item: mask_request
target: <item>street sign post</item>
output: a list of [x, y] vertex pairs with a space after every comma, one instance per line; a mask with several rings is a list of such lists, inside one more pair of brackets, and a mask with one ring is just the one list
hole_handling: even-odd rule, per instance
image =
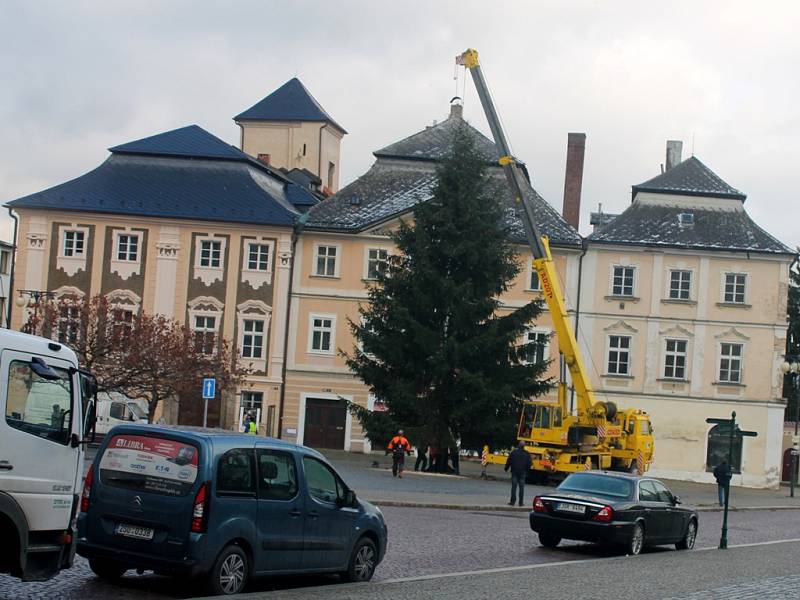
[[215, 397], [216, 385], [216, 380], [213, 378], [204, 378], [202, 388], [202, 396], [204, 400], [203, 428], [207, 427], [208, 401]]
[[[732, 470], [733, 446], [734, 436], [737, 435], [749, 437], [756, 437], [758, 432], [752, 431], [737, 430], [736, 419], [736, 412], [732, 411], [731, 419], [707, 418], [706, 422], [712, 424], [726, 424], [729, 428], [728, 469]], [[727, 524], [729, 504], [730, 488], [730, 476], [724, 490], [725, 496], [723, 518], [721, 537], [719, 545], [719, 549], [727, 549]]]

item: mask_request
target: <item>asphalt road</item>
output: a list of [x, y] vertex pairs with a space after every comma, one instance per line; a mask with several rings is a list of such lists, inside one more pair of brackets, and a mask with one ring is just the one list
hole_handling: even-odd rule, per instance
[[[390, 534], [390, 545], [385, 561], [378, 567], [374, 582], [385, 582], [395, 579], [499, 568], [516, 567], [592, 559], [618, 559], [616, 551], [588, 544], [566, 543], [554, 550], [542, 548], [529, 528], [526, 513], [492, 512], [386, 507], [384, 511]], [[197, 595], [198, 591], [191, 583], [148, 574], [138, 575], [131, 571], [116, 586], [100, 581], [93, 576], [84, 560], [79, 559], [74, 568], [47, 582], [39, 583], [23, 583], [0, 575], [0, 599], [28, 598], [92, 600], [96, 598], [133, 599], [178, 599]], [[731, 513], [729, 521], [729, 544], [736, 544], [800, 538], [800, 510], [784, 511], [746, 511]], [[335, 584], [337, 598], [343, 589], [335, 576], [265, 579], [255, 581], [248, 590], [252, 592], [281, 591], [282, 598], [291, 588]], [[720, 513], [701, 513], [697, 547], [717, 546], [722, 518]], [[647, 560], [669, 564], [683, 552], [660, 548], [646, 551]], [[536, 577], [540, 578], [547, 572], [539, 568]], [[608, 573], [615, 572], [610, 564]]]

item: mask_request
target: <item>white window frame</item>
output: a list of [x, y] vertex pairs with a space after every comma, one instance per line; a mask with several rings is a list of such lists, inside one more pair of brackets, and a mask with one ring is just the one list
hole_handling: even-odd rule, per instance
[[[264, 318], [242, 318], [242, 340], [240, 348], [240, 356], [244, 359], [263, 360], [266, 348], [265, 339], [266, 335], [265, 322]], [[248, 331], [248, 324], [252, 324], [254, 328], [260, 324], [261, 329], [259, 332], [255, 329]], [[255, 348], [259, 350], [259, 355], [255, 357], [254, 352]], [[249, 347], [250, 355], [245, 353]], [[260, 340], [258, 344], [254, 343], [256, 339]], [[249, 336], [250, 344], [246, 343]]]
[[[313, 264], [313, 274], [315, 277], [334, 278], [339, 278], [340, 274], [341, 254], [341, 245], [333, 243], [318, 243], [314, 245]], [[335, 248], [335, 254], [333, 257], [333, 274], [327, 274], [328, 261], [332, 258], [326, 254], [325, 257], [325, 272], [320, 273], [318, 269], [320, 256], [320, 250], [323, 248]]]
[[[69, 228], [63, 228], [61, 234], [61, 251], [60, 256], [64, 258], [77, 259], [85, 259], [88, 239], [87, 230], [80, 228]], [[81, 237], [80, 242], [80, 252], [75, 249], [78, 233]], [[70, 236], [73, 236], [69, 255], [67, 252], [67, 247]]]
[[[114, 260], [121, 262], [125, 262], [138, 263], [141, 255], [141, 251], [140, 234], [128, 231], [115, 231], [115, 247]], [[127, 238], [125, 242], [124, 258], [119, 256], [123, 252], [122, 247], [123, 241], [123, 237]], [[135, 252], [131, 251], [131, 240], [135, 240]], [[133, 252], [133, 258], [130, 257]]]
[[[668, 271], [667, 299], [677, 301], [692, 301], [693, 275], [693, 270], [681, 268], [670, 268]], [[674, 273], [688, 276], [688, 282], [686, 282], [682, 276], [678, 276], [677, 287], [673, 287], [674, 282], [673, 277]], [[684, 283], [688, 283], [688, 289], [684, 290]], [[681, 296], [685, 291], [686, 297]]]
[[[542, 292], [541, 282], [538, 273], [533, 264], [533, 259], [528, 261], [525, 285], [524, 291], [533, 292]], [[535, 286], [533, 285], [534, 281], [533, 280], [534, 276], [536, 277]]]
[[[309, 315], [309, 326], [308, 345], [307, 350], [309, 354], [325, 355], [329, 356], [335, 354], [336, 345], [335, 341], [336, 333], [336, 315], [332, 314], [318, 313], [313, 313]], [[326, 328], [322, 328], [316, 329], [314, 323], [316, 319], [330, 320], [330, 327], [326, 329], [330, 332], [329, 350], [319, 349], [315, 349], [313, 346], [315, 331], [325, 332]]]
[[[550, 344], [552, 333], [550, 330], [539, 328], [531, 328], [526, 331], [524, 335], [524, 343], [527, 344], [535, 340], [536, 337], [541, 336], [545, 336], [545, 341], [541, 349], [543, 361], [548, 361], [550, 358]], [[522, 360], [522, 364], [531, 364], [533, 363], [526, 358]]]
[[[143, 236], [139, 230], [135, 232], [128, 229], [123, 230], [115, 230], [113, 234], [113, 247], [112, 254], [110, 258], [110, 266], [111, 272], [116, 272], [123, 280], [127, 280], [133, 275], [138, 275], [140, 272], [142, 254], [143, 250], [142, 246]], [[136, 239], [136, 258], [132, 260], [129, 258], [130, 253], [126, 250], [126, 258], [122, 259], [119, 258], [122, 235]]]
[[[204, 337], [202, 346], [199, 352], [204, 355], [212, 356], [216, 354], [216, 348], [218, 341], [219, 318], [216, 315], [208, 313], [196, 313], [193, 317], [191, 325], [192, 331], [194, 335], [194, 344], [196, 352], [197, 350], [197, 340], [198, 334], [202, 334]], [[213, 334], [213, 341], [209, 352], [204, 351], [207, 341], [205, 338], [209, 334]], [[198, 319], [204, 320], [203, 326], [198, 326]], [[213, 323], [211, 327], [208, 326], [208, 319], [213, 319]]]
[[[253, 371], [266, 373], [268, 366], [269, 337], [271, 333], [270, 328], [272, 313], [272, 307], [260, 300], [250, 299], [237, 305], [237, 339], [238, 345], [237, 354], [239, 363], [243, 366], [250, 367]], [[262, 344], [262, 357], [244, 357], [245, 321], [263, 321]]]
[[224, 311], [224, 304], [215, 298], [207, 296], [201, 296], [191, 300], [188, 304], [188, 313], [190, 326], [193, 333], [200, 331], [195, 328], [196, 324], [196, 317], [215, 317], [214, 330], [203, 329], [203, 331], [213, 331], [215, 338], [214, 351], [212, 355], [216, 353], [217, 342], [219, 339], [219, 333]]
[[[740, 271], [726, 271], [722, 273], [721, 303], [730, 304], [745, 305], [747, 302], [747, 294], [748, 288], [747, 284], [748, 274]], [[736, 300], [737, 291], [736, 290], [738, 284], [734, 279], [742, 276], [744, 280], [742, 284], [741, 301]], [[727, 298], [728, 277], [730, 276], [734, 277], [732, 299]]]
[[[223, 279], [226, 260], [227, 242], [227, 238], [223, 237], [216, 237], [209, 235], [196, 235], [195, 240], [194, 277], [200, 279], [204, 284], [208, 286], [212, 285], [215, 281]], [[202, 260], [202, 248], [204, 242], [219, 243], [219, 266], [205, 266], [201, 264]]]
[[[223, 260], [222, 244], [221, 240], [209, 239], [204, 239], [200, 241], [200, 253], [198, 257], [198, 266], [204, 268], [211, 268], [215, 269], [222, 268]], [[208, 256], [204, 256], [207, 248], [208, 252]], [[202, 264], [206, 259], [209, 264]], [[218, 264], [211, 264], [215, 262]]]
[[[717, 380], [719, 384], [743, 385], [744, 358], [745, 352], [745, 344], [741, 342], [720, 341], [718, 347], [717, 374]], [[722, 374], [722, 364], [724, 360], [733, 361], [738, 361], [738, 369], [734, 371], [738, 373], [738, 378], [734, 380], [730, 378], [730, 373], [734, 372], [730, 367], [727, 370], [729, 374], [727, 379], [723, 379]], [[723, 354], [724, 346], [738, 346], [740, 349], [740, 354], [736, 356], [732, 354]]]
[[[364, 273], [364, 280], [376, 280], [378, 276], [371, 276], [370, 269], [371, 263], [375, 262], [377, 264], [383, 264], [385, 269], [388, 267], [389, 249], [383, 247], [374, 247], [366, 247], [364, 256], [365, 260]], [[385, 257], [381, 259], [379, 255], [374, 259], [369, 255], [373, 252], [378, 253], [385, 253]]]
[[[619, 334], [608, 334], [606, 340], [605, 371], [606, 376], [628, 377], [632, 376], [632, 358], [633, 336], [629, 335]], [[626, 348], [612, 346], [612, 338], [624, 338], [628, 340], [628, 347]], [[618, 355], [623, 352], [628, 356], [625, 362], [626, 367], [626, 371], [623, 373], [619, 371], [619, 366], [621, 362]], [[618, 356], [616, 362], [617, 368], [616, 372], [612, 372], [610, 368], [611, 364], [611, 352], [617, 352]]]
[[[688, 381], [687, 373], [689, 365], [688, 357], [689, 351], [689, 340], [684, 338], [678, 338], [670, 337], [664, 339], [664, 358], [662, 366], [662, 375], [664, 379], [680, 381]], [[678, 368], [676, 364], [679, 357], [683, 357], [683, 377], [676, 376], [675, 373]], [[684, 348], [683, 352], [678, 351], [677, 347], [680, 343], [684, 344]], [[673, 375], [666, 374], [668, 367], [673, 369]], [[671, 350], [669, 348], [671, 342], [675, 343], [675, 349]], [[674, 359], [671, 367], [668, 363], [670, 357]]]
[[[610, 291], [612, 296], [620, 298], [631, 298], [635, 297], [636, 287], [636, 267], [631, 265], [613, 264], [611, 270]], [[631, 270], [631, 276], [630, 293], [625, 293], [625, 275], [624, 270], [628, 269]], [[615, 283], [617, 269], [623, 269], [622, 282], [620, 286], [620, 292], [615, 291], [616, 284]]]
[[[61, 269], [69, 276], [74, 276], [78, 271], [86, 269], [87, 258], [90, 251], [90, 229], [86, 227], [71, 225], [59, 226], [58, 252], [56, 262], [56, 268]], [[83, 241], [81, 253], [76, 254], [73, 249], [73, 254], [68, 256], [66, 252], [67, 233], [81, 233]]]
[[[273, 262], [275, 259], [275, 240], [259, 239], [246, 239], [243, 244], [242, 269], [242, 280], [250, 284], [253, 289], [257, 289], [263, 285], [271, 283], [273, 274]], [[266, 269], [250, 269], [250, 254], [252, 246], [263, 246], [268, 248], [268, 253]]]

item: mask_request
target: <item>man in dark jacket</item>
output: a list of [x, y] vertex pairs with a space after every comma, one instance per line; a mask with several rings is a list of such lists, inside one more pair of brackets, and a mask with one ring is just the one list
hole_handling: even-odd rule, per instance
[[723, 507], [727, 491], [731, 478], [731, 469], [727, 462], [724, 458], [723, 461], [714, 468], [713, 473], [714, 476], [718, 485], [718, 495], [719, 505]]
[[508, 504], [512, 507], [515, 503], [517, 498], [517, 487], [519, 487], [519, 506], [522, 506], [524, 501], [524, 488], [526, 476], [532, 464], [532, 460], [530, 454], [524, 449], [525, 443], [520, 441], [518, 447], [512, 451], [507, 460], [505, 466], [505, 471], [511, 471], [511, 499]]

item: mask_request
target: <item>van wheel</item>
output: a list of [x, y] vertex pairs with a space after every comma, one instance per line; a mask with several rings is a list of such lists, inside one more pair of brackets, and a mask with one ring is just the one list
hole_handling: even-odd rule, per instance
[[249, 571], [247, 555], [238, 545], [230, 545], [222, 550], [208, 575], [209, 579], [208, 584], [209, 591], [215, 595], [231, 595], [240, 593], [246, 585]]
[[90, 568], [95, 575], [102, 579], [109, 580], [116, 580], [122, 577], [128, 569], [121, 564], [116, 562], [102, 559], [90, 559], [89, 564]]
[[366, 582], [371, 580], [377, 565], [378, 554], [375, 544], [371, 539], [364, 537], [357, 542], [352, 552], [348, 568], [341, 576], [342, 580], [349, 582]]

